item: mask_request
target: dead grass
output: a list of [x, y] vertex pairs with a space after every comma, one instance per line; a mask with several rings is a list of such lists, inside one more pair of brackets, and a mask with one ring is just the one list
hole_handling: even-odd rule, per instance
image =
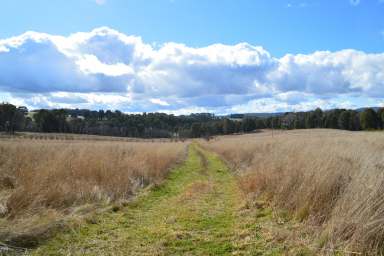
[[276, 207], [287, 210], [295, 218], [314, 230], [312, 234], [313, 245], [319, 247], [318, 251], [328, 255], [338, 249], [351, 252], [358, 252], [370, 255], [384, 254], [384, 133], [378, 132], [351, 132], [332, 130], [295, 130], [297, 131], [275, 132], [272, 138], [271, 131], [253, 135], [233, 136], [225, 136], [213, 141], [205, 143], [207, 147], [219, 153], [240, 175], [240, 184], [243, 190], [256, 200], [261, 197], [266, 198]]
[[[78, 208], [95, 204], [109, 205], [120, 200], [125, 200], [131, 197], [140, 187], [160, 183], [166, 176], [170, 167], [180, 160], [185, 152], [185, 143], [157, 142], [133, 142], [77, 140], [65, 141], [47, 140], [14, 139], [0, 141], [0, 216], [0, 240], [10, 236], [14, 233], [25, 233], [29, 230], [39, 229], [45, 221], [49, 224], [74, 214], [82, 215]], [[36, 225], [26, 225], [36, 220]]]

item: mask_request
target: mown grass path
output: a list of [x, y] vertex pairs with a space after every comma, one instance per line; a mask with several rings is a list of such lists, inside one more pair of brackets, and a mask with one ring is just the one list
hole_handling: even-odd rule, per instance
[[[235, 179], [226, 166], [215, 154], [205, 151], [196, 144], [192, 144], [189, 148], [188, 157], [184, 164], [172, 171], [168, 179], [164, 184], [138, 196], [135, 200], [116, 212], [111, 211], [100, 215], [91, 223], [84, 224], [77, 229], [60, 234], [33, 252], [34, 255], [260, 255], [265, 253], [260, 247], [259, 227], [255, 222], [257, 213], [250, 211], [242, 211], [244, 199]], [[269, 250], [270, 255], [279, 251]]]

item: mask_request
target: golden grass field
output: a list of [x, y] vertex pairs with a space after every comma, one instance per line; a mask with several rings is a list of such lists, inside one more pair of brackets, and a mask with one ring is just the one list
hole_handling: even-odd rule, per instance
[[320, 129], [313, 130], [275, 131], [266, 131], [254, 134], [233, 136], [226, 136], [204, 143], [205, 147], [218, 153], [238, 174], [241, 187], [252, 200], [266, 199], [273, 207], [287, 210], [292, 217], [301, 222], [310, 230], [311, 238], [315, 246], [329, 249], [344, 248], [347, 254], [357, 252], [373, 255], [382, 254], [384, 250], [384, 132], [354, 132]]
[[49, 139], [43, 140], [19, 139], [1, 139], [0, 144], [0, 216], [0, 241], [12, 237], [16, 238], [20, 235], [36, 232], [41, 233], [45, 231], [44, 227], [49, 228], [51, 224], [68, 217], [82, 215], [99, 207], [111, 205], [130, 198], [141, 187], [162, 182], [171, 167], [182, 159], [186, 151], [186, 143], [165, 141], [161, 142], [130, 142], [115, 140], [111, 141], [91, 140], [86, 136], [80, 139], [63, 140]]
[[[261, 235], [266, 242], [270, 240], [283, 251], [284, 245], [304, 247], [321, 255], [350, 255], [354, 254], [379, 255], [384, 254], [384, 132], [353, 132], [337, 130], [314, 129], [310, 130], [276, 131], [262, 131], [254, 134], [219, 136], [209, 141], [197, 140], [199, 144], [209, 151], [216, 152], [230, 167], [238, 185], [243, 194], [244, 205], [258, 206], [267, 204], [273, 214], [273, 223], [261, 222], [257, 216], [253, 222], [261, 227]], [[174, 142], [167, 140], [129, 141], [112, 138], [72, 137], [68, 139], [63, 135], [41, 135], [31, 134], [23, 138], [1, 138], [0, 143], [0, 248], [1, 241], [27, 248], [36, 246], [42, 240], [49, 239], [51, 231], [55, 233], [70, 222], [73, 229], [85, 221], [92, 221], [92, 215], [123, 206], [141, 188], [162, 183], [166, 178], [171, 167], [185, 159], [188, 143]]]

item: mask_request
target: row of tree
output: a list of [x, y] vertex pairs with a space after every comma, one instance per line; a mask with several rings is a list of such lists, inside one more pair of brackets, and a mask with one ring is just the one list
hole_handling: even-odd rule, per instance
[[17, 107], [11, 104], [3, 103], [0, 107], [0, 131], [11, 133], [18, 131], [49, 132], [104, 135], [115, 136], [151, 138], [182, 137], [208, 137], [214, 135], [252, 132], [258, 129], [268, 128], [277, 129], [293, 129], [326, 128], [354, 130], [384, 129], [384, 108], [374, 109], [369, 108], [359, 111], [354, 110], [338, 109], [323, 111], [319, 108], [313, 111], [305, 112], [289, 112], [282, 114], [262, 117], [238, 114], [228, 117], [218, 117], [212, 114], [204, 113], [178, 116], [161, 113], [126, 114], [119, 111], [94, 111], [83, 109], [59, 109], [49, 110], [43, 109], [31, 112], [24, 107]]
[[268, 128], [293, 129], [327, 128], [349, 130], [353, 131], [364, 130], [384, 129], [384, 108], [375, 109], [369, 108], [363, 109], [359, 111], [354, 110], [338, 109], [323, 111], [318, 108], [316, 110], [307, 112], [286, 113], [280, 116], [267, 118], [267, 122], [266, 123]]

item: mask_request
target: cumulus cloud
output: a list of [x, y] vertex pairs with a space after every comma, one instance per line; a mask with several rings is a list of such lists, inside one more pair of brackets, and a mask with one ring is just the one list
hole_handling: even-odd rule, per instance
[[110, 28], [102, 27], [89, 32], [76, 33], [66, 37], [33, 32], [28, 32], [16, 37], [0, 40], [0, 95], [10, 95], [5, 99], [24, 104], [32, 108], [47, 107], [67, 107], [114, 108], [129, 112], [152, 111], [162, 111], [172, 113], [184, 113], [188, 111], [201, 110], [223, 113], [230, 112], [247, 112], [277, 110], [300, 110], [317, 106], [330, 107], [337, 107], [336, 98], [345, 97], [338, 102], [340, 106], [347, 104], [354, 97], [364, 97], [380, 103], [384, 95], [384, 53], [372, 54], [350, 49], [335, 52], [321, 51], [310, 54], [286, 55], [280, 58], [274, 57], [262, 47], [243, 43], [232, 45], [215, 44], [199, 48], [195, 48], [182, 44], [171, 42], [158, 46], [146, 43], [139, 37], [126, 35]]
[[268, 81], [275, 85], [275, 88], [280, 91], [287, 91], [298, 90], [303, 92], [319, 94], [319, 95], [349, 93], [363, 93], [370, 96], [384, 97], [384, 82], [382, 79], [384, 75], [384, 54], [368, 54], [354, 50], [344, 50], [337, 52], [318, 52], [308, 55], [286, 55], [279, 60], [278, 68], [269, 73], [268, 77]]

